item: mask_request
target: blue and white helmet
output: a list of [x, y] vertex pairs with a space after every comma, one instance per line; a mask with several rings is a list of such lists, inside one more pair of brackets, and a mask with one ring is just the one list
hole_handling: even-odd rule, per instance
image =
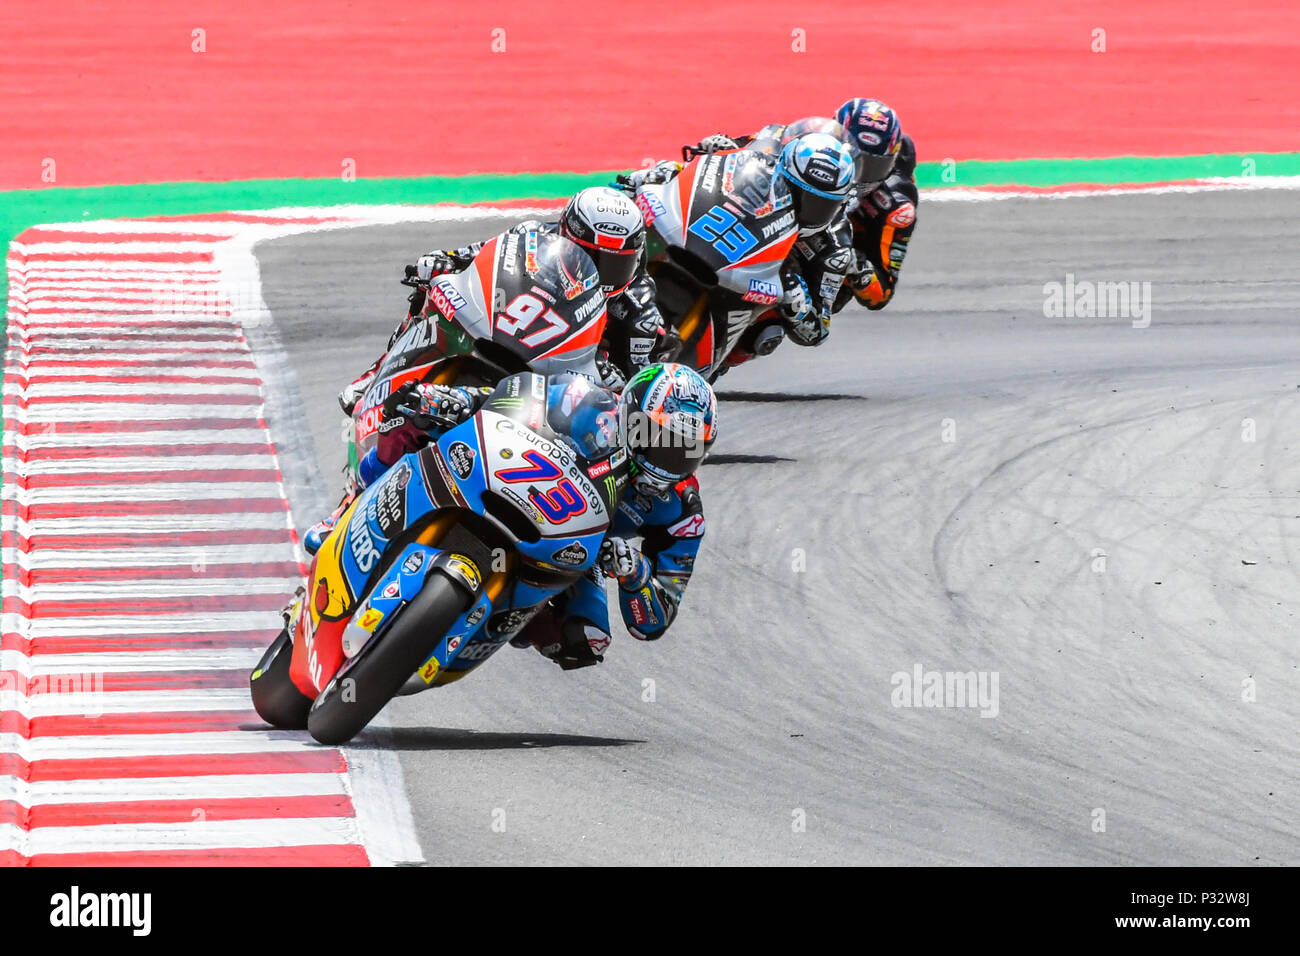
[[816, 232], [828, 226], [848, 198], [855, 179], [854, 149], [842, 140], [826, 132], [810, 132], [793, 139], [782, 148], [777, 165], [777, 171], [790, 187], [794, 211], [802, 233]]

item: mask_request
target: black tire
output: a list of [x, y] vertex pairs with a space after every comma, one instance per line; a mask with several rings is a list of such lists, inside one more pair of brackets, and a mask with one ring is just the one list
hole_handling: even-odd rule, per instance
[[[312, 737], [322, 744], [337, 745], [348, 741], [363, 729], [398, 692], [406, 682], [426, 660], [454, 622], [470, 605], [470, 598], [446, 577], [436, 572], [429, 575], [424, 588], [400, 613], [396, 621], [376, 640], [372, 641], [335, 676], [313, 703], [307, 716], [307, 726]], [[352, 681], [348, 694], [344, 694], [345, 681]]]
[[289, 676], [289, 671], [292, 653], [292, 639], [286, 627], [270, 645], [250, 675], [250, 692], [256, 711], [263, 720], [277, 728], [302, 730], [308, 727], [308, 713], [314, 699], [301, 693]]

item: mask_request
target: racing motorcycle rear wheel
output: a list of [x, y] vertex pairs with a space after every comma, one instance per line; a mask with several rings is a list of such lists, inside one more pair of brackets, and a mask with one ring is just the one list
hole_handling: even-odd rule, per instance
[[432, 573], [423, 588], [399, 614], [393, 624], [363, 647], [357, 656], [345, 664], [311, 705], [307, 718], [307, 727], [312, 737], [322, 744], [338, 745], [349, 740], [362, 730], [399, 691], [405, 683], [429, 657], [457, 618], [468, 608], [470, 600], [463, 590], [441, 574]]
[[292, 655], [292, 636], [286, 626], [267, 649], [250, 677], [250, 693], [257, 713], [268, 723], [277, 728], [302, 730], [308, 727], [308, 715], [313, 699], [301, 693], [290, 677], [289, 672]]

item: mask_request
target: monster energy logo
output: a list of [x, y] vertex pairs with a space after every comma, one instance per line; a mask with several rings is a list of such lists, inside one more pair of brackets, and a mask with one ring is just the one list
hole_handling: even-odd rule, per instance
[[505, 397], [494, 400], [489, 407], [507, 409], [515, 409], [522, 408], [523, 404], [523, 397]]
[[651, 382], [659, 375], [662, 370], [662, 366], [655, 365], [641, 371], [626, 384], [625, 388], [631, 388], [637, 384]]
[[608, 496], [611, 502], [617, 501], [618, 496], [618, 489], [617, 480], [612, 473], [606, 476], [604, 480]]

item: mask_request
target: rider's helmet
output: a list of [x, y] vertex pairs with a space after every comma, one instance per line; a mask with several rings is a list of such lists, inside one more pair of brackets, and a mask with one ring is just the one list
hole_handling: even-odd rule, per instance
[[855, 98], [844, 103], [837, 112], [836, 117], [846, 131], [846, 139], [856, 147], [856, 178], [860, 189], [865, 192], [883, 182], [892, 172], [901, 146], [902, 134], [900, 122], [895, 112], [881, 101], [865, 98]]
[[812, 132], [800, 136], [788, 142], [782, 149], [777, 164], [777, 174], [787, 181], [792, 196], [794, 212], [802, 232], [816, 232], [829, 224], [848, 197], [854, 182], [855, 167], [853, 150], [844, 141], [824, 132]]
[[609, 187], [590, 187], [579, 192], [568, 202], [560, 218], [560, 230], [563, 235], [583, 248], [594, 261], [600, 274], [602, 287], [608, 297], [622, 293], [634, 278], [645, 243], [645, 224], [640, 209], [625, 193]]
[[845, 141], [849, 141], [843, 126], [837, 120], [826, 117], [815, 116], [801, 119], [787, 125], [782, 131], [780, 143], [782, 147], [794, 139], [807, 133], [818, 132], [826, 133]]
[[628, 382], [621, 396], [620, 412], [625, 440], [634, 465], [634, 481], [642, 489], [660, 496], [695, 472], [715, 438], [717, 412], [714, 391], [699, 373], [682, 364], [665, 363], [647, 366]]

